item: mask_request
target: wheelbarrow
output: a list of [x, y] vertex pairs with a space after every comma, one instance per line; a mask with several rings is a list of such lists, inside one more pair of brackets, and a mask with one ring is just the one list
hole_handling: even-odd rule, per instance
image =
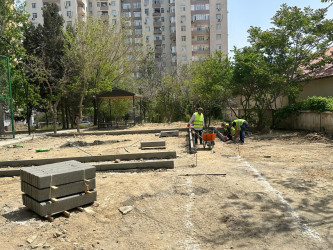
[[210, 150], [214, 147], [215, 143], [216, 133], [214, 133], [214, 130], [208, 129], [206, 133], [205, 131], [202, 135], [203, 143], [203, 147], [206, 148], [206, 145]]

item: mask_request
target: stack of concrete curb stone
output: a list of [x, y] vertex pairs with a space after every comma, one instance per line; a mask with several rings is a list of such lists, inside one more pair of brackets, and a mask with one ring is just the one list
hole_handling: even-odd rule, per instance
[[95, 167], [75, 161], [66, 161], [57, 163], [33, 167], [22, 169], [21, 174], [21, 189], [24, 193], [22, 196], [23, 204], [33, 211], [41, 216], [45, 217], [88, 204], [93, 203], [97, 198], [97, 193], [95, 189], [96, 183], [95, 184], [96, 169]]

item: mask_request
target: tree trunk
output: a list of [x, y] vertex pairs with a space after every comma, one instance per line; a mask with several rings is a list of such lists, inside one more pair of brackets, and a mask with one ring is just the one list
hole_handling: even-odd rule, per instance
[[61, 103], [61, 110], [62, 124], [62, 129], [65, 129], [66, 128], [65, 121], [66, 123], [66, 119], [65, 114], [66, 116], [65, 110], [65, 106], [63, 100]]

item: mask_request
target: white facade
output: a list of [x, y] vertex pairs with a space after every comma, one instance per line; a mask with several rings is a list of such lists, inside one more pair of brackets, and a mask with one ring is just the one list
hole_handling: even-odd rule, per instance
[[32, 23], [43, 23], [42, 10], [43, 3], [57, 3], [66, 25], [73, 25], [75, 21], [80, 18], [85, 18], [89, 15], [103, 19], [107, 21], [111, 24], [119, 23], [122, 17], [132, 28], [132, 37], [130, 42], [135, 43], [143, 42], [145, 44], [149, 45], [154, 49], [156, 59], [161, 66], [168, 68], [172, 68], [182, 64], [186, 64], [212, 54], [217, 50], [221, 50], [224, 54], [228, 54], [228, 23], [227, 0], [66, 0], [27, 0], [27, 11], [31, 14], [30, 19]]

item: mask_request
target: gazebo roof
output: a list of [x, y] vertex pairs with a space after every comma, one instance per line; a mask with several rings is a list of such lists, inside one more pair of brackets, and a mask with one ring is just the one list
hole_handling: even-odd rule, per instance
[[97, 98], [108, 99], [124, 99], [137, 98], [141, 98], [141, 96], [137, 95], [134, 93], [124, 90], [117, 88], [113, 88], [112, 91], [109, 91], [103, 92], [98, 95], [97, 94]]

